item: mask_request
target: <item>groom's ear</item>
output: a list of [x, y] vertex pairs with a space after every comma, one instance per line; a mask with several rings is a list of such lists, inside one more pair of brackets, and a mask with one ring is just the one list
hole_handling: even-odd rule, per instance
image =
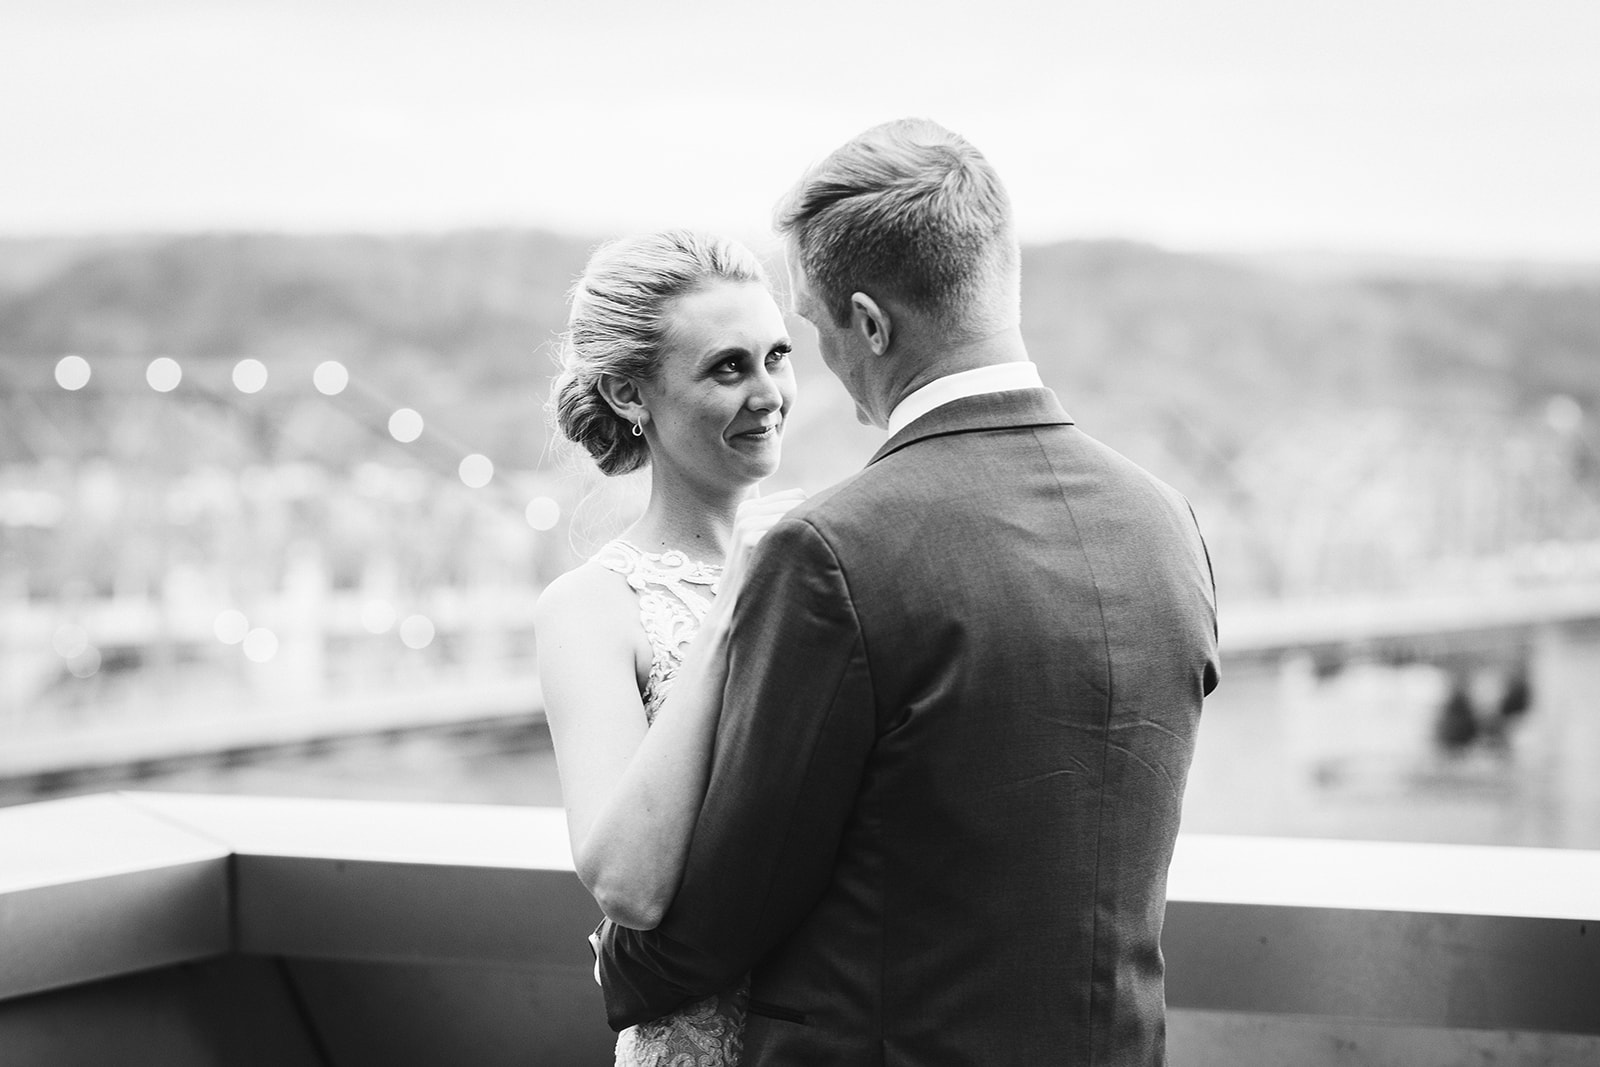
[[891, 317], [886, 309], [871, 297], [861, 291], [851, 295], [851, 328], [861, 336], [875, 357], [884, 355], [892, 344], [893, 326]]

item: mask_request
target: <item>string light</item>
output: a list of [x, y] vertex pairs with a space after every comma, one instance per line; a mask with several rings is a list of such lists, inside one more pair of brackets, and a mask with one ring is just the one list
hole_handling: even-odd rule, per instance
[[[314, 367], [311, 377], [316, 390], [327, 397], [339, 396], [349, 388], [352, 377], [347, 367], [339, 360], [324, 360]], [[90, 362], [80, 355], [69, 354], [58, 358], [54, 368], [54, 379], [60, 388], [70, 391], [83, 389], [94, 375]], [[146, 365], [145, 378], [150, 389], [167, 394], [178, 388], [184, 377], [183, 366], [173, 357], [161, 356], [153, 359]], [[269, 367], [259, 359], [247, 357], [236, 362], [231, 371], [232, 383], [240, 393], [253, 394], [264, 389], [269, 379]], [[413, 408], [399, 407], [388, 416], [387, 431], [395, 441], [408, 444], [419, 440], [426, 426], [422, 415]], [[494, 480], [495, 466], [489, 456], [472, 452], [458, 463], [457, 474], [463, 484], [475, 489], [489, 485]], [[529, 501], [524, 510], [524, 517], [529, 527], [541, 532], [553, 529], [561, 518], [561, 507], [549, 497], [538, 497]], [[219, 639], [236, 645], [244, 640], [240, 627], [246, 625], [241, 614], [234, 613], [224, 626], [221, 615], [217, 621]], [[392, 617], [389, 623], [381, 632], [393, 627]]]
[[560, 517], [560, 507], [556, 501], [548, 497], [534, 497], [528, 504], [525, 510], [525, 518], [529, 526], [536, 531], [547, 531], [554, 528]]
[[86, 679], [95, 675], [99, 670], [102, 664], [102, 656], [98, 649], [90, 645], [69, 660], [67, 666], [70, 673], [78, 679]]
[[1583, 409], [1577, 400], [1568, 395], [1560, 394], [1548, 398], [1544, 408], [1544, 417], [1547, 424], [1556, 432], [1566, 435], [1574, 435], [1581, 429], [1584, 419]]
[[343, 364], [337, 361], [329, 360], [319, 364], [313, 371], [313, 383], [320, 393], [330, 396], [339, 395], [349, 383], [349, 374]]
[[213, 625], [214, 634], [222, 643], [230, 645], [237, 644], [244, 640], [250, 630], [248, 620], [243, 613], [235, 609], [225, 609], [217, 615]]
[[433, 641], [435, 634], [434, 624], [425, 616], [415, 613], [401, 622], [399, 631], [402, 642], [410, 649], [419, 650], [427, 647]]
[[92, 373], [90, 365], [83, 357], [76, 355], [67, 355], [58, 361], [55, 368], [55, 379], [60, 387], [69, 391], [75, 391], [81, 389], [88, 384]]
[[182, 368], [173, 358], [162, 356], [151, 361], [146, 370], [146, 381], [153, 390], [164, 393], [173, 391], [182, 380]]
[[234, 367], [232, 374], [233, 385], [242, 393], [253, 394], [260, 391], [266, 384], [268, 376], [267, 367], [260, 361], [253, 358], [247, 358], [239, 361]]
[[244, 638], [242, 644], [244, 654], [252, 661], [258, 663], [266, 663], [274, 658], [279, 648], [279, 640], [274, 632], [265, 628], [258, 627], [250, 631]]
[[493, 464], [485, 455], [473, 453], [464, 458], [459, 465], [458, 474], [463, 483], [470, 488], [481, 488], [487, 485], [492, 479], [494, 471]]
[[83, 654], [88, 647], [88, 635], [82, 626], [67, 622], [56, 629], [52, 642], [53, 648], [62, 658], [70, 660]]
[[421, 434], [423, 429], [423, 419], [419, 413], [409, 408], [400, 408], [391, 415], [388, 421], [388, 430], [393, 438], [402, 443], [414, 442]]

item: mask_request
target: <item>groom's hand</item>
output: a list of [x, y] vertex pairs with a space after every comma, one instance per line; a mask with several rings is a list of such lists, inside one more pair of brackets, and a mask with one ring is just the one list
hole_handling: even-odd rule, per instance
[[764, 534], [793, 508], [807, 497], [802, 489], [792, 489], [769, 496], [750, 499], [742, 502], [737, 510], [731, 544], [725, 561], [722, 582], [718, 592], [719, 601], [725, 599], [730, 609], [747, 574], [749, 561]]

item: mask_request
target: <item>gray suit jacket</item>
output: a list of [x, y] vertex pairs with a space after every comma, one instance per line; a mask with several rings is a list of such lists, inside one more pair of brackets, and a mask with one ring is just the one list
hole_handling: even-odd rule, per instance
[[735, 615], [730, 671], [710, 784], [679, 893], [660, 928], [644, 933], [605, 925], [599, 953], [609, 1019], [616, 1029], [659, 1015], [752, 973], [746, 1064], [1160, 1064], [1164, 1055], [1162, 928], [1166, 877], [1203, 698], [1217, 682], [1214, 592], [1208, 557], [1189, 506], [1173, 489], [1079, 431], [1047, 389], [976, 396], [937, 408], [890, 439], [862, 472], [795, 510], [765, 537]]

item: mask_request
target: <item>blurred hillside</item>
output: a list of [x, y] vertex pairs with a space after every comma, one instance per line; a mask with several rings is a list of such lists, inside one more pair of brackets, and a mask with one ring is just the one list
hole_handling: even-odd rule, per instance
[[[1336, 271], [1282, 261], [1182, 255], [1127, 242], [1074, 242], [1025, 250], [1024, 330], [1045, 378], [1088, 431], [1152, 469], [1192, 498], [1215, 548], [1220, 581], [1239, 595], [1298, 594], [1460, 581], [1497, 582], [1558, 578], [1589, 560], [1586, 546], [1600, 541], [1600, 467], [1593, 413], [1600, 410], [1600, 274], [1342, 264]], [[36, 492], [90, 463], [177, 483], [198, 468], [310, 467], [335, 488], [361, 463], [421, 468], [448, 482], [463, 449], [484, 453], [546, 493], [558, 473], [541, 411], [567, 288], [586, 257], [588, 244], [537, 232], [485, 231], [422, 236], [230, 235], [0, 241], [0, 457], [10, 483]], [[813, 356], [809, 331], [796, 324], [802, 391], [781, 479], [815, 487], [858, 467], [880, 437], [855, 424], [850, 405]], [[415, 407], [444, 443], [436, 454], [398, 444], [382, 431], [385, 410]], [[310, 368], [328, 358], [343, 362], [359, 390], [331, 399], [310, 389]], [[169, 398], [143, 385], [144, 367], [157, 355], [180, 361], [185, 384]], [[244, 356], [262, 360], [271, 376], [260, 394], [242, 397], [227, 384], [230, 367]], [[74, 352], [96, 368], [88, 388], [68, 393], [51, 380], [55, 361]], [[297, 536], [320, 537], [314, 516]]]

